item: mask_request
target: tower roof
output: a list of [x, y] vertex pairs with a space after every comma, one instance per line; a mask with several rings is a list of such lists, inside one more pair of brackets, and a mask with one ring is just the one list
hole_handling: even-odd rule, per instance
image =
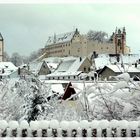
[[0, 41], [3, 41], [3, 37], [1, 33], [0, 34]]

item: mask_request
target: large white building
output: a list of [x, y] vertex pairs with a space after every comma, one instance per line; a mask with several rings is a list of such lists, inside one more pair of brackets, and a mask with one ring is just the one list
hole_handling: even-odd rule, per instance
[[50, 36], [47, 41], [45, 48], [42, 50], [46, 53], [46, 57], [54, 57], [59, 56], [57, 57], [74, 56], [82, 57], [85, 56], [89, 56], [89, 55], [94, 53], [101, 54], [129, 54], [130, 50], [126, 45], [126, 32], [124, 27], [122, 30], [118, 29], [113, 33], [111, 37], [108, 41], [100, 42], [96, 40], [91, 40], [85, 35], [80, 34], [80, 33], [77, 28], [75, 31], [61, 34]]

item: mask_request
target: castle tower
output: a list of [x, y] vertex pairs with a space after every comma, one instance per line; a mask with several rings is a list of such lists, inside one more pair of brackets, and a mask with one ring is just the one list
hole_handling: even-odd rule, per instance
[[124, 26], [121, 32], [121, 29], [118, 29], [115, 33], [115, 37], [114, 35], [115, 39], [115, 43], [114, 41], [115, 45], [115, 53], [118, 54], [124, 54], [125, 53], [126, 41], [126, 33], [125, 28]]
[[3, 59], [4, 55], [3, 57], [4, 51], [4, 40], [1, 33], [0, 34], [0, 62], [4, 61], [3, 60]]

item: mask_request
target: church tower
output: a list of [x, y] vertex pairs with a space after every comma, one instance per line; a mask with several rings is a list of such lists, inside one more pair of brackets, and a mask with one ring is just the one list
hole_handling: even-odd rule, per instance
[[1, 33], [0, 34], [0, 62], [2, 62], [4, 58], [3, 59], [4, 55], [3, 57], [4, 53], [4, 40]]
[[125, 27], [123, 27], [122, 31], [121, 29], [117, 29], [115, 32], [114, 37], [115, 43], [114, 41], [115, 45], [115, 53], [118, 54], [125, 54], [126, 40], [126, 34]]

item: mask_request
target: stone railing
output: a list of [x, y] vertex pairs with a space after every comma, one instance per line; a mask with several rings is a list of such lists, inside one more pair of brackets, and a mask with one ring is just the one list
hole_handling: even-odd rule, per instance
[[56, 120], [46, 121], [47, 120], [37, 121], [32, 121], [29, 123], [26, 121], [25, 120], [20, 122], [15, 121], [11, 121], [7, 122], [4, 120], [0, 120], [0, 137], [140, 137], [140, 122], [138, 121], [133, 121], [129, 122], [125, 120], [118, 121], [116, 120], [109, 121], [105, 120], [99, 120], [101, 121], [94, 120], [90, 122], [86, 121], [88, 120], [83, 120], [79, 122], [77, 121], [62, 121], [60, 122]]

